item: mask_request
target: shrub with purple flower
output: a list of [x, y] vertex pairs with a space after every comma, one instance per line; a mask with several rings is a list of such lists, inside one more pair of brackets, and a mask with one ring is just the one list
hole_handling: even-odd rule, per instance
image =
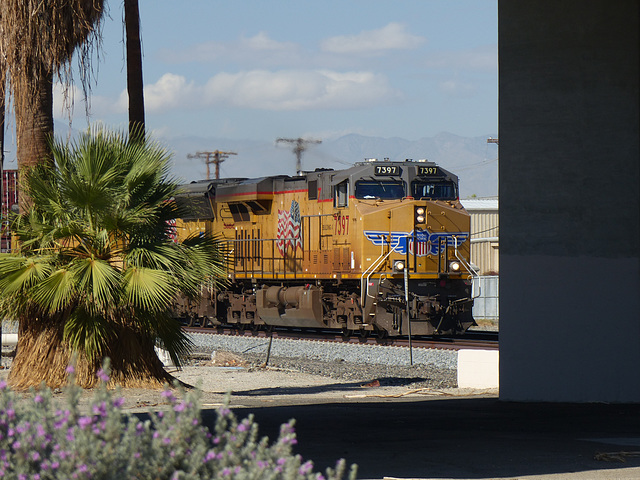
[[[214, 429], [212, 433], [201, 423], [200, 394], [197, 390], [176, 396], [168, 387], [163, 394], [168, 406], [164, 411], [150, 412], [148, 420], [141, 420], [133, 414], [122, 411], [124, 398], [107, 390], [106, 384], [109, 380], [109, 367], [107, 361], [98, 374], [101, 383], [88, 408], [79, 409], [81, 389], [72, 383], [66, 389], [66, 406], [54, 407], [51, 390], [42, 389], [25, 398], [12, 392], [4, 382], [0, 382], [0, 478], [9, 480], [88, 479], [110, 479], [123, 478], [193, 480], [217, 478], [252, 479], [340, 479], [346, 475], [346, 463], [342, 460], [324, 474], [314, 473], [312, 463], [293, 453], [296, 439], [293, 420], [282, 426], [278, 440], [271, 445], [266, 437], [258, 439], [258, 426], [251, 415], [239, 422], [226, 405], [219, 409]], [[355, 479], [356, 469], [353, 465], [349, 477]], [[73, 367], [67, 370], [73, 378]]]

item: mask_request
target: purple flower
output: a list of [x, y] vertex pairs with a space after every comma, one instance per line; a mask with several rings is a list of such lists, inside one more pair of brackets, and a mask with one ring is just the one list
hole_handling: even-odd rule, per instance
[[299, 471], [300, 474], [303, 475], [307, 474], [311, 472], [313, 467], [313, 463], [311, 461], [307, 461], [307, 462], [300, 466]]
[[100, 368], [96, 374], [96, 376], [103, 382], [108, 382], [110, 378], [105, 371], [101, 368], [101, 370]]
[[43, 402], [43, 398], [40, 394], [36, 394], [38, 395], [35, 395], [34, 400], [35, 403], [41, 403]]
[[176, 398], [171, 390], [165, 389], [161, 394], [161, 396], [165, 398], [170, 402], [172, 403], [176, 401]]
[[206, 462], [216, 459], [216, 455], [214, 451], [210, 450], [211, 451], [208, 451], [204, 459], [205, 463]]
[[66, 372], [69, 374], [73, 374], [75, 373], [75, 369], [73, 365], [69, 365], [66, 369]]
[[1, 380], [3, 381], [0, 381], [0, 390], [3, 390], [7, 388], [7, 382], [5, 380]]
[[92, 421], [92, 417], [84, 416], [83, 416], [78, 419], [78, 425], [79, 425], [81, 429], [83, 429], [91, 424], [93, 420]]
[[180, 403], [174, 406], [174, 411], [179, 412], [181, 412], [185, 410], [186, 404], [183, 402]]
[[245, 424], [242, 424], [238, 425], [237, 429], [239, 432], [243, 432], [247, 430], [247, 426]]
[[107, 412], [106, 404], [103, 400], [99, 405], [94, 405], [92, 409], [92, 410], [95, 416], [96, 415], [106, 416]]
[[123, 397], [118, 397], [113, 401], [113, 405], [115, 408], [119, 408], [123, 406], [125, 402], [125, 398]]

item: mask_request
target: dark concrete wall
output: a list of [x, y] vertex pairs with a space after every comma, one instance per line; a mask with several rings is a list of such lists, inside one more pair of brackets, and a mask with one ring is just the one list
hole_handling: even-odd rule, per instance
[[501, 326], [500, 397], [507, 400], [640, 402], [640, 231], [639, 14], [637, 1], [577, 0], [539, 0], [528, 2], [499, 0], [499, 95], [501, 267], [500, 298]]

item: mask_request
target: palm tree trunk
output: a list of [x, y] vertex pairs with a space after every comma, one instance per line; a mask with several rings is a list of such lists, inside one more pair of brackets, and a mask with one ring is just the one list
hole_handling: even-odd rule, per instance
[[144, 139], [145, 123], [142, 59], [140, 36], [140, 21], [138, 0], [124, 0], [124, 12], [126, 36], [127, 76], [127, 87], [129, 102], [129, 134], [130, 138], [140, 137]]
[[[96, 373], [100, 367], [100, 362], [89, 362], [83, 354], [74, 359], [68, 344], [63, 338], [64, 322], [63, 318], [41, 317], [35, 312], [26, 312], [19, 324], [17, 352], [9, 373], [9, 384], [16, 390], [25, 390], [38, 387], [43, 383], [52, 389], [64, 386], [68, 379], [67, 369], [74, 361], [75, 377], [76, 383], [83, 388], [93, 388], [99, 383]], [[122, 326], [106, 347], [106, 354], [111, 360], [111, 384], [131, 388], [149, 388], [160, 389], [173, 381], [173, 377], [167, 372], [155, 352], [153, 339], [145, 337], [133, 328]]]
[[[14, 98], [21, 98], [21, 102], [16, 101], [17, 153], [17, 160], [20, 179], [27, 170], [42, 162], [51, 161], [51, 156], [48, 142], [53, 135], [53, 75], [50, 68], [47, 73], [31, 80], [35, 83], [35, 98], [26, 96], [18, 95]], [[27, 211], [31, 201], [22, 188], [19, 194], [19, 203], [20, 211]]]

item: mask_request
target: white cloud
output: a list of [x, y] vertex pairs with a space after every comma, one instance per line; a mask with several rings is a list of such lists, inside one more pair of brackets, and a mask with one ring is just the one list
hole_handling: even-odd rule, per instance
[[230, 42], [205, 42], [190, 46], [182, 50], [162, 50], [158, 53], [162, 59], [170, 63], [176, 63], [199, 62], [206, 63], [221, 59], [237, 61], [255, 61], [256, 59], [273, 62], [282, 57], [283, 59], [287, 56], [296, 55], [299, 49], [295, 43], [287, 42], [280, 42], [270, 38], [266, 32], [261, 32], [251, 37], [243, 37], [236, 41]]
[[439, 87], [441, 91], [449, 96], [454, 97], [467, 97], [471, 96], [476, 92], [476, 88], [473, 84], [466, 82], [461, 81], [456, 78], [440, 82]]
[[238, 44], [239, 48], [240, 49], [252, 51], [275, 51], [279, 52], [296, 50], [297, 46], [293, 43], [289, 42], [279, 42], [270, 38], [266, 32], [260, 32], [256, 35], [248, 38], [242, 38]]
[[159, 111], [178, 108], [185, 104], [193, 104], [198, 101], [199, 89], [192, 82], [188, 82], [184, 76], [167, 73], [162, 76], [155, 84], [149, 84], [144, 87], [144, 94], [145, 108], [150, 111]]
[[225, 73], [217, 74], [204, 85], [196, 85], [182, 76], [171, 74], [164, 74], [156, 83], [145, 86], [145, 105], [149, 112], [183, 108], [205, 108], [217, 105], [264, 110], [283, 111], [329, 109], [356, 109], [384, 103], [399, 96], [399, 92], [391, 88], [385, 76], [368, 72], [339, 72], [323, 70], [311, 71], [278, 71], [255, 70], [233, 74]]
[[425, 62], [426, 66], [432, 68], [446, 68], [463, 69], [493, 72], [497, 71], [497, 64], [498, 60], [497, 45], [487, 45], [473, 49], [453, 52], [439, 52], [428, 57]]
[[392, 50], [405, 50], [417, 48], [427, 40], [423, 37], [407, 33], [405, 25], [393, 22], [379, 29], [362, 32], [356, 35], [347, 35], [331, 37], [323, 41], [321, 47], [324, 51], [343, 54], [376, 55]]

